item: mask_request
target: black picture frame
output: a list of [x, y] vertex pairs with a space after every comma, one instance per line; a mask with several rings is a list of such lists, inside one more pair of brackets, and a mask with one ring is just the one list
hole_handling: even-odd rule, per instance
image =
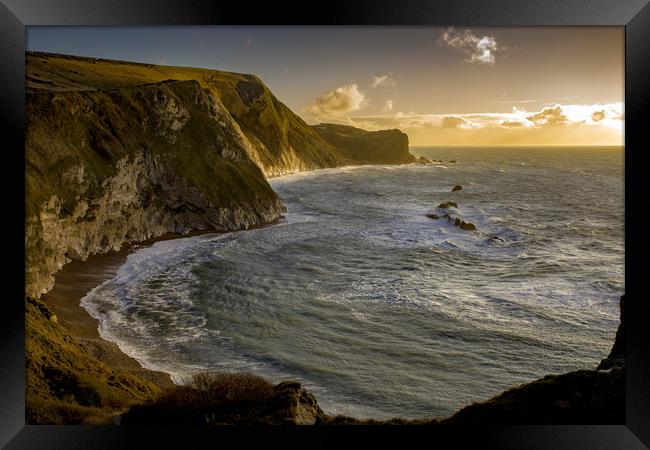
[[[5, 207], [9, 207], [4, 221], [7, 254], [2, 295], [0, 355], [0, 444], [13, 449], [70, 448], [146, 448], [163, 444], [191, 448], [197, 437], [212, 446], [224, 445], [225, 439], [235, 439], [238, 447], [262, 438], [266, 447], [276, 440], [288, 445], [334, 444], [334, 440], [353, 438], [372, 439], [390, 445], [404, 445], [407, 438], [418, 438], [428, 445], [446, 447], [445, 442], [457, 445], [469, 444], [502, 448], [546, 448], [633, 449], [650, 447], [650, 359], [647, 350], [650, 341], [645, 308], [643, 260], [649, 245], [645, 240], [644, 160], [646, 123], [650, 114], [650, 7], [647, 0], [516, 0], [374, 1], [306, 3], [300, 8], [295, 2], [280, 5], [275, 2], [264, 3], [152, 0], [84, 0], [0, 0], [0, 117], [6, 129], [2, 139], [4, 174], [0, 179]], [[203, 25], [207, 24], [388, 25], [523, 26], [624, 26], [626, 39], [625, 124], [625, 150], [626, 418], [626, 425], [538, 426], [480, 427], [473, 429], [450, 427], [356, 427], [319, 429], [315, 427], [283, 428], [218, 427], [214, 428], [160, 427], [25, 426], [24, 344], [24, 266], [19, 262], [20, 254], [24, 258], [24, 199], [19, 192], [25, 181], [24, 139], [25, 61], [25, 26], [37, 25], [133, 26], [138, 25]]]

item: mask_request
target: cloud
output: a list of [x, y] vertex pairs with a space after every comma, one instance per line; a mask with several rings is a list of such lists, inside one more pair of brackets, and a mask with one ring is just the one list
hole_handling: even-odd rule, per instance
[[539, 112], [535, 114], [528, 116], [527, 119], [537, 125], [557, 125], [566, 123], [568, 120], [567, 116], [563, 114], [562, 108], [560, 105], [556, 105], [553, 107], [545, 107]]
[[476, 63], [494, 65], [496, 61], [495, 53], [503, 49], [497, 42], [495, 38], [491, 36], [484, 36], [480, 37], [476, 35], [470, 30], [465, 30], [461, 32], [457, 32], [453, 28], [449, 28], [443, 33], [441, 38], [444, 43], [451, 47], [460, 51], [469, 57], [464, 61], [471, 63]]
[[[428, 114], [424, 113], [395, 111], [385, 111], [380, 114], [371, 114], [341, 115], [333, 117], [330, 121], [354, 126], [371, 131], [386, 129], [399, 129], [407, 133], [412, 145], [623, 145], [623, 103], [585, 105], [567, 104], [548, 105], [538, 110], [529, 111], [514, 106], [511, 112]], [[595, 121], [592, 116], [598, 112], [604, 112], [604, 118]], [[596, 114], [596, 118], [600, 118], [602, 114]]]
[[516, 127], [521, 127], [526, 125], [523, 122], [514, 120], [505, 120], [499, 123], [500, 126], [509, 128]]
[[599, 122], [605, 119], [606, 115], [606, 113], [604, 110], [600, 110], [598, 111], [594, 111], [591, 116], [592, 121], [595, 122]]
[[375, 88], [380, 86], [387, 87], [392, 87], [396, 86], [397, 82], [388, 74], [385, 75], [375, 76], [372, 77], [372, 85], [371, 83], [372, 88]]
[[315, 99], [312, 103], [302, 111], [313, 116], [336, 114], [340, 114], [358, 110], [366, 103], [366, 96], [359, 88], [357, 84], [349, 84], [323, 94]]
[[440, 123], [440, 128], [447, 129], [464, 128], [468, 127], [468, 122], [464, 119], [460, 117], [450, 116], [445, 116]]
[[382, 112], [389, 112], [393, 110], [394, 105], [393, 100], [387, 100], [384, 104], [383, 109], [382, 107]]

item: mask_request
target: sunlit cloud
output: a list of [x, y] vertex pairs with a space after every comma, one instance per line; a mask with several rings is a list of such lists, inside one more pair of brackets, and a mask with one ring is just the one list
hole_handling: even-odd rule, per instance
[[623, 103], [576, 105], [547, 105], [538, 110], [530, 110], [514, 107], [511, 112], [458, 114], [428, 114], [398, 111], [385, 111], [380, 114], [356, 115], [343, 115], [331, 121], [358, 127], [371, 131], [396, 128], [408, 133], [411, 145], [517, 145], [556, 145], [563, 142], [569, 145], [623, 145]]
[[568, 120], [567, 116], [563, 114], [562, 107], [559, 105], [557, 105], [553, 107], [544, 107], [541, 111], [531, 115], [526, 119], [537, 125], [556, 125], [566, 123]]
[[605, 119], [606, 115], [606, 114], [604, 110], [600, 110], [592, 113], [591, 117], [593, 122], [599, 122]]
[[389, 74], [385, 74], [387, 75], [373, 76], [372, 79], [371, 87], [374, 88], [382, 86], [383, 87], [393, 87], [397, 84], [396, 80], [392, 78]]
[[303, 111], [311, 116], [334, 115], [355, 111], [359, 110], [366, 102], [366, 96], [359, 88], [357, 84], [349, 84], [325, 93], [318, 97], [308, 106]]
[[446, 129], [465, 128], [470, 128], [471, 126], [470, 122], [461, 117], [453, 116], [444, 116], [439, 124], [440, 128]]
[[387, 113], [385, 112], [389, 112], [393, 110], [394, 106], [393, 100], [387, 100], [384, 104], [383, 109], [382, 107], [382, 112]]
[[467, 55], [466, 62], [494, 65], [496, 61], [495, 53], [502, 49], [493, 36], [478, 36], [470, 30], [466, 30], [459, 32], [450, 27], [443, 33], [441, 38], [444, 43], [453, 48]]

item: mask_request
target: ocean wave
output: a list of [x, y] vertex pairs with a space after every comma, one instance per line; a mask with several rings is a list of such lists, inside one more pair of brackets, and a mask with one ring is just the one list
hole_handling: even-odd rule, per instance
[[[288, 208], [286, 219], [277, 225], [229, 235], [204, 236], [161, 242], [131, 254], [114, 279], [94, 289], [81, 302], [100, 323], [100, 333], [149, 368], [171, 372], [177, 381], [199, 370], [252, 371], [274, 381], [295, 377], [314, 390], [325, 410], [367, 417], [445, 415], [472, 400], [548, 373], [588, 367], [608, 352], [618, 318], [617, 302], [624, 289], [623, 229], [618, 216], [602, 214], [602, 191], [587, 189], [594, 179], [578, 173], [568, 179], [562, 170], [551, 169], [546, 159], [527, 154], [521, 166], [513, 150], [495, 162], [469, 154], [427, 154], [432, 159], [464, 160], [452, 170], [436, 170], [447, 166], [351, 167], [288, 175], [270, 180]], [[457, 215], [478, 226], [475, 233], [424, 216], [441, 202], [458, 201]], [[588, 170], [602, 175], [613, 195], [624, 186], [609, 179], [610, 160]], [[458, 183], [474, 188], [451, 194], [450, 189]], [[508, 177], [493, 176], [504, 171], [507, 167]]]

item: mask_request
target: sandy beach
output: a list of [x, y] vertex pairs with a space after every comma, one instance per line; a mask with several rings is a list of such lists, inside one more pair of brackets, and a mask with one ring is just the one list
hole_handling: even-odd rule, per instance
[[123, 353], [117, 345], [100, 337], [98, 330], [98, 321], [90, 315], [80, 304], [81, 299], [94, 288], [104, 282], [113, 278], [130, 253], [138, 249], [150, 246], [160, 241], [183, 238], [212, 232], [194, 232], [183, 236], [172, 234], [168, 234], [136, 244], [127, 246], [120, 250], [89, 257], [86, 261], [73, 261], [65, 265], [56, 275], [53, 289], [42, 296], [48, 305], [53, 308], [58, 319], [68, 330], [73, 337], [94, 356], [112, 368], [125, 370], [164, 387], [173, 384], [169, 374], [144, 368], [137, 360]]
[[[122, 352], [116, 344], [102, 338], [99, 334], [98, 327], [99, 323], [80, 304], [82, 298], [95, 287], [113, 278], [130, 253], [142, 248], [151, 246], [157, 242], [208, 234], [218, 234], [213, 231], [195, 231], [182, 235], [170, 233], [138, 243], [124, 246], [121, 250], [89, 256], [85, 261], [74, 260], [67, 264], [56, 274], [54, 287], [41, 298], [54, 310], [59, 322], [65, 326], [76, 341], [92, 355], [112, 368], [125, 370], [163, 387], [173, 385], [171, 377], [168, 373], [144, 368], [137, 360]], [[249, 227], [248, 230], [273, 225], [284, 218], [280, 218], [265, 225]]]

